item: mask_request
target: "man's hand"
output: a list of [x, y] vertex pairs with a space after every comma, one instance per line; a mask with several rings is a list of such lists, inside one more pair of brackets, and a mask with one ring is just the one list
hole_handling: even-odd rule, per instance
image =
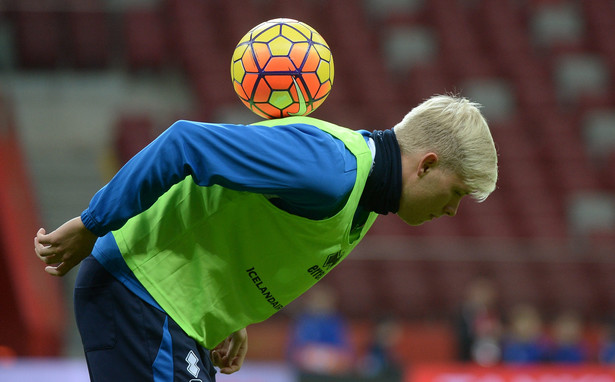
[[237, 371], [241, 368], [247, 352], [248, 346], [247, 332], [245, 328], [235, 332], [228, 337], [221, 343], [211, 350], [210, 355], [211, 360], [214, 365], [220, 368], [220, 372], [224, 374], [231, 374]]
[[70, 220], [51, 233], [47, 234], [43, 228], [39, 229], [34, 240], [34, 248], [36, 253], [39, 258], [48, 265], [44, 270], [48, 273], [55, 276], [62, 276], [78, 264], [90, 254], [97, 239], [97, 237], [83, 225], [80, 216]]

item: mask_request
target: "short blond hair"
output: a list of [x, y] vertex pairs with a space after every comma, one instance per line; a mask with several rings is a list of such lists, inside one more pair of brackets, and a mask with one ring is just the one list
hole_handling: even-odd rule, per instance
[[479, 110], [481, 106], [465, 98], [454, 95], [435, 95], [411, 110], [394, 128], [401, 151], [407, 153], [426, 152], [430, 151], [436, 153], [439, 157], [440, 165], [455, 172], [469, 189], [472, 196], [479, 201], [483, 201], [495, 190], [498, 172], [497, 167], [497, 154], [494, 142], [485, 119]]

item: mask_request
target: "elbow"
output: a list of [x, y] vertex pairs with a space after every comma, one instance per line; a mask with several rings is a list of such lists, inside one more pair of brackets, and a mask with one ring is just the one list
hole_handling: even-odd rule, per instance
[[179, 120], [175, 122], [165, 131], [171, 134], [176, 135], [181, 134], [186, 131], [190, 130], [192, 125], [194, 124], [186, 120]]
[[190, 143], [192, 139], [195, 140], [198, 135], [199, 126], [193, 122], [184, 120], [178, 120], [171, 125], [160, 137], [160, 138], [164, 140], [167, 147], [176, 147], [182, 149], [186, 149], [186, 143]]

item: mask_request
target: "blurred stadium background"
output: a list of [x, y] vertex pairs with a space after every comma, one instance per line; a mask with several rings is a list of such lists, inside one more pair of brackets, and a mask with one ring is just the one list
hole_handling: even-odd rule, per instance
[[[385, 315], [400, 320], [403, 332], [398, 351], [406, 365], [457, 361], [455, 330], [451, 320], [464, 297], [465, 288], [477, 277], [492, 279], [498, 288], [498, 303], [503, 313], [520, 302], [534, 304], [546, 320], [571, 309], [583, 317], [585, 338], [592, 344], [590, 362], [598, 363], [598, 349], [615, 312], [615, 6], [614, 0], [5, 0], [0, 3], [0, 292], [0, 376], [24, 358], [41, 357], [81, 362], [82, 353], [71, 311], [71, 290], [75, 271], [63, 281], [47, 277], [32, 250], [32, 238], [39, 225], [52, 229], [82, 211], [92, 194], [110, 178], [120, 165], [176, 119], [247, 123], [258, 120], [237, 100], [230, 83], [229, 64], [236, 42], [252, 27], [270, 18], [289, 17], [304, 21], [320, 32], [330, 45], [335, 60], [336, 76], [331, 96], [312, 116], [357, 129], [381, 129], [393, 126], [415, 104], [435, 93], [457, 92], [483, 104], [500, 154], [500, 180], [498, 190], [483, 204], [463, 203], [457, 216], [410, 229], [393, 216], [381, 217], [362, 245], [323, 281], [339, 295], [339, 310], [350, 322], [353, 343], [359, 352], [366, 347], [374, 321]], [[284, 362], [284, 351], [293, 314], [284, 313], [250, 330], [250, 367]]]

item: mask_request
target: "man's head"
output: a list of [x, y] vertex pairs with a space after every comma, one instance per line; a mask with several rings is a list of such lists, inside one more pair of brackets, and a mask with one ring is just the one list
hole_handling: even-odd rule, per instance
[[495, 188], [497, 179], [497, 155], [494, 143], [486, 122], [479, 110], [479, 105], [457, 96], [439, 95], [431, 98], [414, 108], [394, 128], [402, 155], [402, 195], [398, 215], [408, 223], [415, 225], [442, 215], [454, 215], [462, 197], [469, 194], [479, 201], [484, 201]]

